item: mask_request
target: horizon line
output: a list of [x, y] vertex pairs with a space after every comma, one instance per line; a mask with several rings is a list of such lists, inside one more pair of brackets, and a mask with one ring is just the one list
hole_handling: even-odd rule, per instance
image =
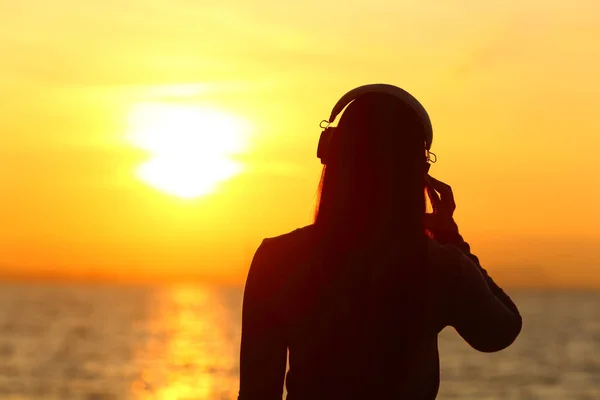
[[[68, 275], [64, 274], [38, 274], [34, 275], [18, 274], [0, 274], [0, 285], [11, 284], [54, 284], [59, 285], [63, 284], [72, 285], [80, 284], [87, 285], [144, 286], [176, 286], [181, 285], [204, 286], [237, 287], [243, 289], [245, 280], [195, 275], [150, 276], [140, 277], [121, 277], [105, 274]], [[567, 285], [549, 282], [539, 282], [535, 284], [525, 283], [507, 282], [502, 284], [502, 287], [510, 290], [553, 291], [600, 291], [600, 285], [587, 284], [583, 283]]]

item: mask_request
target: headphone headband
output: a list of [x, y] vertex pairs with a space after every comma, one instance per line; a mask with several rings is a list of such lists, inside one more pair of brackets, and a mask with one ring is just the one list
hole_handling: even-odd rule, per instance
[[396, 86], [387, 84], [367, 84], [356, 88], [348, 92], [340, 98], [333, 108], [329, 120], [326, 122], [332, 123], [347, 105], [361, 96], [368, 93], [387, 93], [397, 98], [413, 109], [424, 124], [424, 130], [425, 146], [428, 151], [431, 147], [433, 136], [433, 131], [430, 118], [426, 110], [416, 98], [406, 91]]

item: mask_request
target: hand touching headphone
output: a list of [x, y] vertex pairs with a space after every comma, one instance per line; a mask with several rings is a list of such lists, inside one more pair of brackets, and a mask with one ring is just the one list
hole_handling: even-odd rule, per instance
[[425, 180], [427, 193], [432, 205], [433, 213], [429, 213], [425, 215], [425, 228], [432, 234], [434, 238], [444, 235], [458, 233], [458, 228], [453, 218], [453, 214], [456, 208], [453, 192], [451, 187], [445, 183], [438, 180], [427, 174]]

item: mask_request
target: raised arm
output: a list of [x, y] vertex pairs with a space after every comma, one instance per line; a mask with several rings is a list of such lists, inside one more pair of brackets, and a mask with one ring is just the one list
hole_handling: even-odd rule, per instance
[[449, 185], [428, 176], [428, 193], [437, 212], [429, 227], [430, 231], [437, 242], [456, 247], [457, 253], [457, 274], [454, 287], [454, 302], [452, 324], [462, 337], [475, 349], [486, 352], [492, 352], [501, 350], [511, 345], [521, 331], [522, 325], [522, 318], [517, 307], [507, 294], [495, 283], [486, 270], [482, 268], [477, 257], [471, 253], [469, 244], [464, 241], [453, 218], [453, 213], [456, 207], [452, 190]]
[[521, 316], [516, 305], [512, 300], [495, 282], [487, 272], [481, 265], [478, 257], [471, 253], [470, 245], [464, 241], [458, 230], [458, 228], [455, 223], [455, 228], [439, 234], [436, 240], [443, 244], [450, 244], [459, 248], [480, 270], [480, 271], [493, 294], [509, 309], [515, 314]]
[[[453, 294], [454, 300], [451, 320], [451, 324], [463, 338], [475, 349], [484, 352], [494, 352], [502, 350], [511, 345], [518, 336], [522, 327], [522, 319], [515, 305], [510, 299], [491, 279], [480, 266], [475, 264], [470, 258], [463, 254], [459, 254], [456, 282], [453, 286]], [[502, 298], [496, 294], [498, 290], [503, 294]]]
[[282, 400], [283, 385], [286, 368], [287, 347], [282, 330], [282, 323], [274, 307], [276, 303], [274, 294], [278, 287], [272, 277], [277, 275], [273, 269], [275, 266], [268, 250], [266, 239], [258, 249], [251, 264], [246, 283], [243, 301], [241, 350], [240, 357], [240, 381], [239, 400]]

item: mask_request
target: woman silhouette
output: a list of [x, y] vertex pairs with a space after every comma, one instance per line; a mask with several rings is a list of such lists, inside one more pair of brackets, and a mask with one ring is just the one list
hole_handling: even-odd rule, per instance
[[[520, 333], [522, 321], [517, 307], [487, 274], [460, 235], [453, 219], [454, 201], [450, 187], [428, 176], [428, 150], [432, 137], [430, 119], [415, 98], [397, 87], [386, 85], [369, 85], [350, 92], [335, 106], [330, 122], [349, 103], [336, 128], [325, 129], [320, 143], [319, 155], [325, 165], [320, 186], [320, 196], [314, 224], [262, 242], [251, 264], [244, 293], [240, 366], [239, 400], [263, 400], [282, 399], [284, 379], [289, 400], [378, 399], [430, 400], [436, 397], [439, 387], [438, 332], [450, 325], [474, 348], [483, 352], [499, 351], [510, 345]], [[435, 212], [426, 215], [426, 192]], [[288, 350], [290, 371], [285, 375]]]

